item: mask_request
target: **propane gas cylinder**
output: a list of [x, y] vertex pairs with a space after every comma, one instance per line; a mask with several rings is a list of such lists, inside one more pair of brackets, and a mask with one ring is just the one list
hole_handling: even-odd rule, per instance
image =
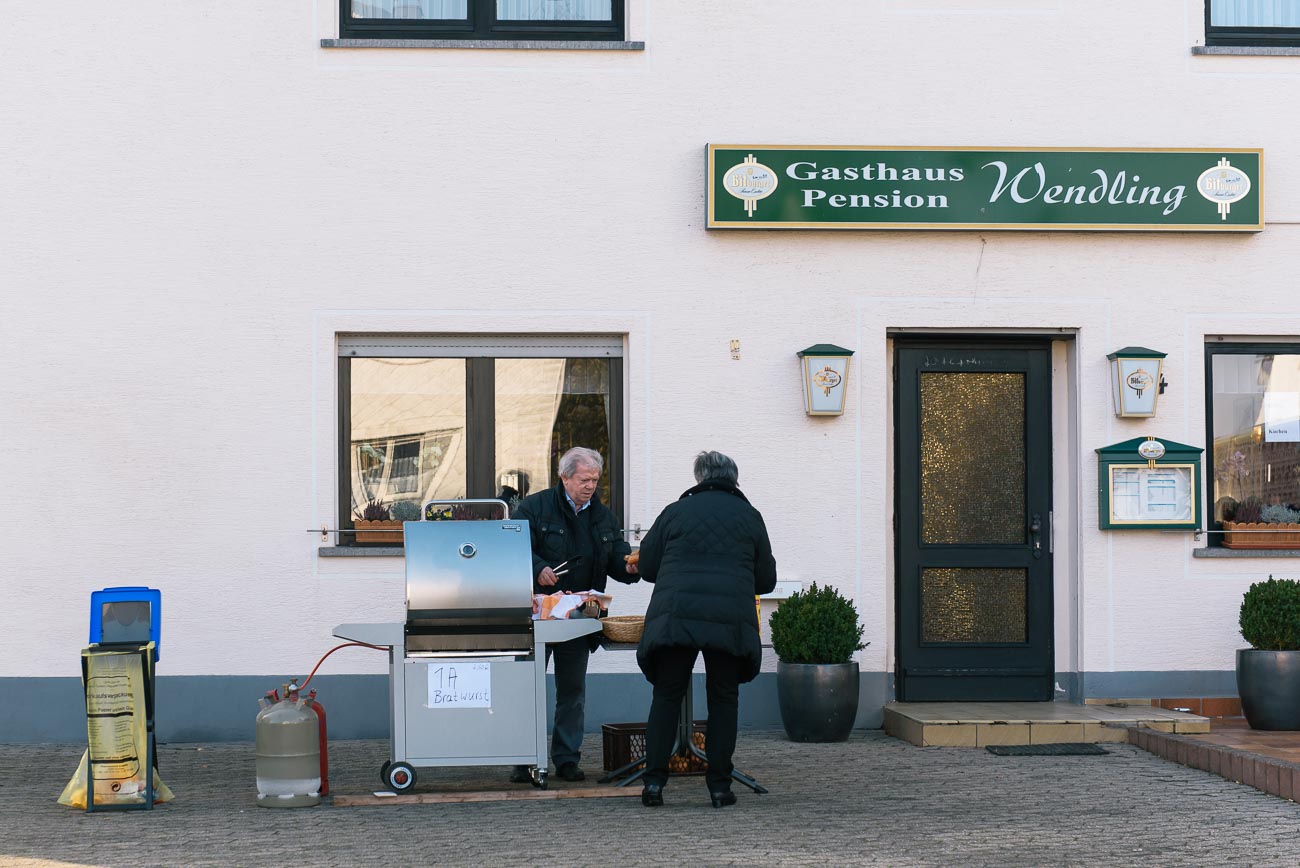
[[283, 699], [274, 698], [276, 694], [269, 694], [256, 719], [256, 752], [257, 804], [266, 807], [295, 807], [312, 806], [320, 804], [321, 770], [319, 717], [295, 690], [286, 689]]

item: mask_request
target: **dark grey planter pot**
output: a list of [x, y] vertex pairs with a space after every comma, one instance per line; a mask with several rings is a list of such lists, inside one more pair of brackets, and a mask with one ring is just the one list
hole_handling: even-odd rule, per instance
[[1269, 651], [1241, 648], [1237, 653], [1237, 684], [1244, 715], [1252, 729], [1300, 731], [1300, 651]]
[[840, 742], [848, 739], [856, 717], [859, 701], [859, 665], [855, 662], [843, 664], [789, 664], [778, 661], [777, 674], [778, 699], [783, 724], [789, 738], [797, 742]]

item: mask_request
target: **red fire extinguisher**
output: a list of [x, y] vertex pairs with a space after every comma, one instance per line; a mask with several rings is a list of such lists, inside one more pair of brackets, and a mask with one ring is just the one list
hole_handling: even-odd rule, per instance
[[320, 774], [321, 782], [319, 792], [321, 796], [329, 795], [326, 715], [325, 710], [316, 698], [317, 692], [313, 687], [308, 694], [308, 705], [316, 713], [318, 720], [320, 760]]

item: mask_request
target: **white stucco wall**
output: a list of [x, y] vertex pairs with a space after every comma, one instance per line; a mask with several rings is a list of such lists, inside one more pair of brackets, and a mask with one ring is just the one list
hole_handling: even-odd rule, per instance
[[[0, 201], [3, 442], [4, 642], [0, 676], [76, 676], [91, 589], [136, 583], [163, 588], [165, 674], [304, 673], [329, 646], [333, 624], [404, 616], [400, 559], [320, 559], [312, 528], [335, 523], [334, 333], [354, 331], [491, 332], [584, 330], [627, 334], [628, 519], [644, 526], [690, 482], [689, 459], [699, 448], [721, 448], [739, 461], [742, 486], [767, 518], [783, 578], [833, 582], [857, 599], [871, 646], [859, 658], [869, 672], [892, 667], [891, 462], [888, 329], [1054, 330], [1073, 342], [1057, 354], [1058, 415], [1076, 448], [1057, 446], [1057, 507], [1080, 518], [1056, 571], [1058, 670], [1231, 669], [1239, 595], [1253, 579], [1289, 572], [1293, 561], [1192, 559], [1190, 535], [1097, 531], [1094, 448], [1146, 433], [1203, 446], [1204, 336], [1300, 336], [1293, 276], [1300, 239], [1300, 124], [1292, 111], [1300, 57], [1197, 57], [1203, 6], [1191, 0], [1075, 3], [1041, 0], [707, 4], [677, 0], [629, 0], [629, 38], [646, 40], [646, 51], [322, 50], [318, 39], [335, 35], [335, 0], [197, 5], [144, 1], [125, 11], [77, 0], [53, 13], [33, 3], [7, 10], [7, 46], [0, 60]], [[1256, 235], [966, 232], [705, 232], [704, 146], [708, 142], [983, 147], [1263, 147], [1267, 230]], [[1133, 343], [1167, 351], [1168, 389], [1154, 422], [1116, 420], [1111, 412], [1105, 353]], [[849, 405], [841, 419], [806, 418], [794, 351], [821, 341], [856, 348]], [[349, 650], [330, 659], [330, 672], [380, 672], [380, 654]], [[643, 608], [647, 590], [617, 588], [616, 612]], [[596, 655], [592, 671], [632, 670], [631, 655]]]

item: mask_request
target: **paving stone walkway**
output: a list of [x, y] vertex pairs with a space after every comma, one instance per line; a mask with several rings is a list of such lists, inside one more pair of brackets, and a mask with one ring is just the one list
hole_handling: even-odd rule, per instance
[[[1104, 757], [997, 757], [978, 749], [919, 748], [875, 731], [857, 732], [848, 743], [807, 745], [789, 743], [781, 732], [742, 732], [736, 762], [772, 791], [758, 796], [737, 785], [739, 805], [718, 811], [710, 807], [702, 776], [673, 778], [662, 809], [645, 809], [637, 799], [598, 799], [272, 810], [256, 807], [253, 745], [246, 743], [160, 745], [160, 772], [178, 798], [149, 812], [87, 814], [54, 802], [82, 753], [77, 745], [0, 745], [0, 866], [225, 866], [312, 865], [599, 866], [686, 865], [1062, 866], [1205, 865], [1294, 866], [1300, 862], [1300, 805], [1119, 743]], [[331, 782], [335, 793], [365, 793], [379, 788], [378, 769], [386, 756], [387, 741], [351, 741], [331, 744]], [[505, 769], [430, 770], [417, 789], [507, 787]], [[600, 772], [600, 736], [592, 736], [583, 763], [589, 775]]]

